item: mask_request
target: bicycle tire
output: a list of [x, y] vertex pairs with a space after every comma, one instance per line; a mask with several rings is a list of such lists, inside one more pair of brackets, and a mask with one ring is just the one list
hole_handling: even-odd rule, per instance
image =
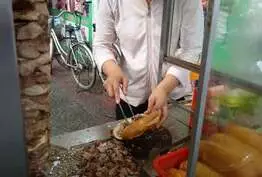
[[52, 38], [53, 37], [50, 37], [49, 46], [49, 56], [51, 60], [51, 74], [53, 74], [53, 64], [54, 56], [53, 58], [54, 52], [54, 42]]
[[[72, 48], [69, 55], [69, 60], [70, 64], [80, 69], [80, 71], [75, 69], [76, 68], [71, 68], [71, 71], [74, 79], [77, 85], [82, 89], [87, 90], [91, 89], [94, 85], [96, 80], [96, 67], [91, 50], [88, 46], [82, 43], [76, 43]], [[87, 80], [87, 83], [82, 81], [79, 74], [83, 73], [84, 71], [87, 76], [83, 79]], [[74, 52], [75, 56], [74, 58], [73, 54]], [[81, 67], [77, 67], [80, 66], [81, 64]], [[90, 69], [91, 71], [91, 72], [89, 71]], [[85, 52], [83, 53], [80, 52]], [[91, 73], [91, 78], [90, 76]]]
[[53, 37], [50, 37], [49, 46], [49, 55], [51, 60], [53, 60], [54, 48], [54, 42], [52, 38]]

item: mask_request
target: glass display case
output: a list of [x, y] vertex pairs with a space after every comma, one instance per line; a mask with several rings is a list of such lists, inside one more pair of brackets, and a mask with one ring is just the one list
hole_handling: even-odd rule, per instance
[[[164, 43], [165, 39], [172, 39], [170, 30], [172, 25], [172, 19], [169, 19], [167, 25], [163, 27], [163, 48], [166, 52], [163, 56], [164, 60], [189, 70], [200, 74], [199, 81], [197, 87], [196, 106], [192, 111], [192, 125], [190, 145], [186, 149], [181, 149], [174, 153], [174, 158], [182, 158], [177, 166], [173, 171], [174, 175], [182, 168], [189, 177], [200, 176], [215, 176], [256, 177], [262, 175], [262, 171], [260, 167], [262, 162], [262, 136], [261, 131], [262, 121], [261, 117], [262, 109], [262, 36], [261, 28], [262, 8], [262, 1], [258, 0], [210, 0], [205, 25], [205, 32], [202, 55], [202, 59], [199, 65], [196, 61], [200, 60], [190, 60], [177, 57], [169, 53], [171, 47], [170, 42]], [[172, 2], [167, 0], [167, 7], [170, 6], [170, 12], [166, 12], [166, 17], [172, 13]], [[188, 159], [187, 168], [182, 162]], [[188, 153], [185, 157], [185, 152]]]

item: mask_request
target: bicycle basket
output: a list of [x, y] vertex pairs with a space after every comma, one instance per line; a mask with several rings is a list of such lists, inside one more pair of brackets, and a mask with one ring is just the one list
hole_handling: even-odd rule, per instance
[[65, 22], [63, 18], [61, 17], [54, 17], [53, 28], [56, 34], [59, 39], [63, 38], [65, 35]]

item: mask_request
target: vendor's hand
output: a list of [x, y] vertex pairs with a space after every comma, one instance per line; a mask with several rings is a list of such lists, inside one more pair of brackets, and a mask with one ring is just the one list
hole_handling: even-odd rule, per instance
[[116, 63], [112, 61], [107, 61], [103, 66], [103, 70], [107, 77], [106, 81], [104, 83], [104, 87], [106, 90], [109, 96], [115, 99], [116, 103], [119, 103], [120, 101], [120, 87], [123, 91], [123, 94], [127, 94], [128, 80], [126, 76], [124, 74], [121, 69]]
[[226, 91], [226, 86], [222, 85], [218, 85], [218, 86], [211, 87], [208, 89], [208, 93], [206, 103], [207, 101], [206, 108], [206, 114], [208, 115], [212, 115], [219, 111], [219, 105], [217, 101], [218, 100], [213, 98], [216, 97], [223, 95]]
[[163, 122], [167, 119], [168, 113], [167, 100], [168, 94], [165, 90], [165, 89], [160, 86], [159, 86], [155, 88], [151, 94], [148, 101], [148, 108], [146, 112], [144, 113], [151, 113], [153, 111], [161, 111], [161, 120], [159, 124], [159, 126], [161, 126]]
[[202, 0], [202, 6], [205, 8], [207, 8], [208, 4], [208, 0]]

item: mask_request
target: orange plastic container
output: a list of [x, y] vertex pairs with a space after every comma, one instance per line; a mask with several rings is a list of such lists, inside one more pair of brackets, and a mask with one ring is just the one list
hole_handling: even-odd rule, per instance
[[190, 80], [193, 81], [199, 80], [199, 74], [197, 73], [191, 72], [190, 75]]
[[180, 163], [188, 159], [189, 149], [185, 147], [173, 152], [170, 152], [164, 155], [157, 157], [153, 162], [153, 167], [159, 176], [160, 177], [168, 177], [168, 170], [172, 168], [179, 168]]

